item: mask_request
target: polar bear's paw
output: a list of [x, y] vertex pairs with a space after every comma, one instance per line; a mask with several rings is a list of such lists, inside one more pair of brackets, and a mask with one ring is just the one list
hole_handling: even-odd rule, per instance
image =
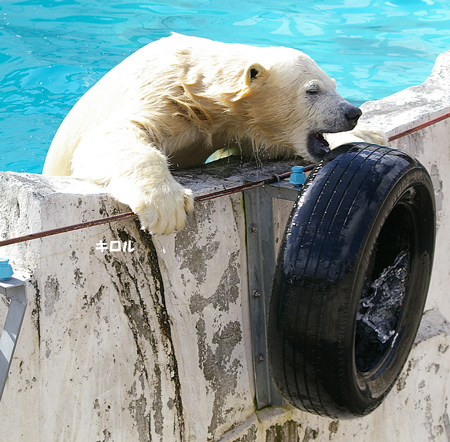
[[194, 209], [194, 199], [191, 189], [186, 189], [174, 180], [173, 182], [155, 185], [149, 192], [144, 194], [133, 210], [139, 217], [142, 229], [148, 231], [153, 234], [170, 234], [177, 230], [183, 229], [186, 221], [186, 215]]
[[358, 142], [365, 142], [387, 146], [389, 145], [389, 141], [386, 135], [381, 129], [364, 124], [357, 123], [359, 124], [351, 131], [335, 133], [324, 134], [325, 138], [328, 142], [331, 149], [347, 143]]

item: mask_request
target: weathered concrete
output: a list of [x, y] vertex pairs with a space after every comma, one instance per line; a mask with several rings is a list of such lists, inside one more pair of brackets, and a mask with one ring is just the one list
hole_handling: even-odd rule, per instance
[[[450, 119], [392, 143], [415, 156], [429, 169], [435, 186], [438, 212], [438, 239], [432, 283], [421, 329], [407, 364], [396, 385], [380, 408], [365, 418], [349, 421], [335, 421], [299, 411], [290, 406], [255, 410], [245, 246], [244, 210], [240, 193], [197, 204], [184, 231], [167, 237], [152, 237], [140, 231], [135, 220], [126, 220], [2, 248], [0, 255], [10, 258], [16, 272], [26, 278], [29, 304], [0, 409], [0, 441], [162, 441], [275, 442], [320, 441], [450, 441], [449, 397], [450, 353], [450, 302], [447, 293], [450, 282], [450, 272], [445, 264], [449, 249], [450, 219], [446, 199], [450, 193]], [[129, 210], [92, 185], [75, 180], [26, 174], [0, 173], [0, 238], [6, 238], [98, 218]], [[450, 110], [450, 52], [440, 55], [433, 76], [423, 84], [377, 102], [364, 104], [364, 118], [392, 134]], [[240, 182], [242, 175], [279, 173], [288, 170], [288, 164], [244, 165], [228, 160], [195, 171], [178, 172], [179, 180], [199, 194]], [[281, 234], [290, 204], [277, 202], [277, 235]], [[102, 241], [108, 250], [96, 250]]]

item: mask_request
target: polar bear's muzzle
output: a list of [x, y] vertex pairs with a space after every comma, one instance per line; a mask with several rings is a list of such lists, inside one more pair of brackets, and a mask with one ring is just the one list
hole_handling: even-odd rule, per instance
[[307, 139], [307, 150], [310, 156], [315, 160], [321, 160], [324, 156], [330, 152], [329, 144], [324, 137], [322, 133], [335, 133], [348, 131], [354, 129], [362, 113], [362, 111], [357, 107], [352, 105], [344, 100], [344, 102], [339, 111], [333, 112], [333, 117], [327, 126], [329, 126], [324, 130], [310, 132]]

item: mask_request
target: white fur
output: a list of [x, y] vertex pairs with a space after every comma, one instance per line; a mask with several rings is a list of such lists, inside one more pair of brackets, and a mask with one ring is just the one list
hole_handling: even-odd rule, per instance
[[336, 147], [346, 143], [357, 142], [366, 142], [381, 145], [387, 146], [389, 143], [388, 139], [386, 135], [381, 129], [366, 125], [362, 124], [358, 124], [353, 130], [345, 132], [325, 134], [324, 136], [332, 149]]
[[44, 175], [71, 175], [105, 186], [107, 191], [118, 200], [127, 204], [138, 214], [143, 228], [155, 233], [167, 234], [183, 228], [187, 212], [193, 209], [193, 193], [176, 182], [169, 171], [169, 163], [174, 167], [187, 167], [203, 163], [214, 151], [225, 146], [238, 146], [242, 155], [269, 158], [296, 156], [310, 157], [306, 147], [309, 133], [341, 131], [346, 123], [343, 108], [346, 102], [337, 94], [334, 81], [327, 76], [310, 57], [296, 50], [287, 48], [262, 48], [236, 44], [227, 44], [175, 34], [143, 47], [109, 72], [79, 100], [63, 122], [50, 147], [44, 168]]

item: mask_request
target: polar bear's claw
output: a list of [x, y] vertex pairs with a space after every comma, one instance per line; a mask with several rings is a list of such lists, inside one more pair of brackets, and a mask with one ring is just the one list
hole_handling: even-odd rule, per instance
[[183, 229], [185, 225], [187, 213], [191, 212], [194, 208], [192, 191], [189, 189], [185, 189], [179, 186], [180, 189], [172, 192], [162, 192], [163, 196], [157, 194], [160, 192], [153, 192], [150, 198], [145, 198], [134, 208], [134, 212], [138, 215], [141, 223], [141, 229], [149, 232], [153, 234], [163, 234], [167, 235]]

